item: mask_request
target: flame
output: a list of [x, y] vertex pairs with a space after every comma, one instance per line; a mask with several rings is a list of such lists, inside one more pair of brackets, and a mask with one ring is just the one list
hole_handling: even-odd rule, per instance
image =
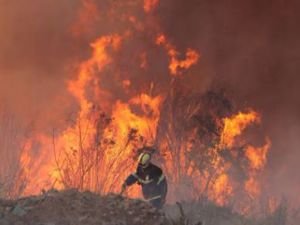
[[[34, 157], [34, 153], [35, 155], [37, 150], [38, 152], [39, 145], [49, 145], [49, 137], [42, 135], [37, 135], [34, 140], [28, 140], [22, 152], [20, 159], [20, 163], [22, 167], [23, 176], [25, 176], [27, 180], [26, 186], [24, 191], [24, 195], [35, 194], [33, 193], [38, 193], [45, 188], [49, 187], [59, 179], [59, 174], [53, 161], [54, 161], [53, 154], [51, 154], [51, 151], [45, 152], [45, 154], [40, 154], [40, 157]], [[57, 184], [57, 188], [62, 188], [61, 184]]]
[[252, 110], [247, 113], [244, 113], [240, 112], [236, 115], [235, 115], [230, 118], [225, 118], [224, 121], [224, 128], [221, 137], [221, 142], [224, 146], [229, 147], [229, 148], [233, 146], [235, 139], [235, 137], [239, 136], [248, 125], [252, 123], [258, 123], [260, 122], [260, 118], [258, 114], [254, 111]]
[[[255, 147], [249, 143], [239, 143], [238, 138], [243, 139], [244, 131], [250, 126], [259, 126], [262, 117], [254, 110], [236, 112], [230, 111], [230, 116], [219, 115], [212, 113], [211, 126], [216, 129], [205, 129], [205, 124], [190, 125], [199, 113], [207, 114], [214, 110], [202, 107], [202, 98], [187, 101], [176, 98], [173, 86], [185, 72], [198, 63], [201, 54], [191, 48], [187, 48], [184, 59], [173, 43], [155, 26], [154, 30], [147, 31], [147, 26], [136, 17], [126, 14], [121, 16], [134, 27], [126, 29], [121, 33], [101, 36], [90, 44], [91, 54], [89, 58], [78, 64], [77, 70], [73, 79], [67, 81], [67, 89], [77, 102], [78, 112], [70, 118], [71, 122], [64, 128], [51, 135], [38, 134], [28, 141], [20, 160], [27, 182], [25, 194], [34, 194], [45, 188], [56, 188], [60, 189], [73, 187], [82, 190], [90, 190], [100, 193], [118, 192], [126, 176], [134, 171], [139, 148], [146, 146], [155, 146], [158, 151], [155, 156], [163, 168], [169, 183], [169, 201], [177, 201], [180, 197], [194, 199], [203, 197], [220, 205], [226, 205], [239, 198], [241, 192], [246, 193], [247, 197], [254, 199], [261, 195], [262, 187], [259, 177], [266, 165], [271, 142], [268, 137], [264, 146]], [[144, 86], [134, 90], [136, 81], [127, 77], [122, 77], [116, 81], [111, 78], [113, 82], [118, 83], [118, 88], [122, 89], [123, 96], [119, 96], [112, 91], [103, 87], [104, 81], [110, 74], [106, 71], [119, 66], [118, 58], [131, 56], [124, 46], [134, 39], [135, 32], [147, 32], [151, 33], [151, 44], [163, 47], [161, 51], [166, 52], [165, 56], [169, 61], [166, 66], [170, 73], [166, 75], [171, 85], [163, 88], [150, 80], [150, 91]], [[83, 10], [79, 17], [79, 28], [98, 19], [98, 10], [94, 1], [86, 0], [83, 5]], [[138, 58], [135, 66], [142, 73], [147, 73], [151, 63], [150, 53], [143, 49], [137, 54]], [[144, 0], [144, 12], [149, 13], [157, 7], [159, 0]], [[130, 197], [139, 197], [140, 193], [137, 188], [133, 188], [128, 193]], [[243, 173], [242, 178], [235, 176], [237, 164], [239, 167], [239, 173]], [[205, 130], [207, 136], [200, 135], [201, 128]], [[183, 107], [176, 106], [178, 102], [185, 103]], [[83, 32], [76, 28], [75, 32]]]
[[232, 194], [233, 190], [233, 187], [232, 187], [227, 174], [221, 174], [215, 181], [215, 182], [212, 187], [211, 193], [210, 194], [210, 198], [215, 201], [218, 205], [225, 205], [225, 204]]
[[[80, 65], [77, 79], [69, 81], [68, 85], [68, 89], [79, 102], [80, 110], [74, 125], [67, 128], [55, 141], [53, 145], [50, 137], [38, 135], [28, 142], [28, 149], [23, 152], [20, 163], [25, 170], [30, 168], [30, 172], [26, 171], [28, 179], [26, 194], [31, 193], [37, 193], [44, 188], [49, 188], [53, 187], [58, 188], [73, 186], [74, 187], [83, 188], [84, 184], [84, 180], [78, 179], [84, 175], [84, 168], [88, 163], [83, 161], [84, 155], [88, 153], [87, 149], [90, 149], [97, 131], [95, 126], [93, 125], [94, 121], [90, 119], [93, 103], [86, 97], [86, 88], [90, 83], [99, 81], [95, 75], [100, 72], [107, 65], [112, 61], [107, 52], [109, 47], [115, 50], [120, 46], [121, 41], [121, 37], [117, 35], [113, 35], [100, 38], [91, 44], [93, 51], [91, 58]], [[38, 158], [34, 157], [34, 149], [32, 143], [37, 143], [41, 146], [42, 152]], [[99, 90], [102, 95], [106, 95]], [[41, 184], [36, 186], [36, 183]], [[50, 148], [45, 146], [52, 146]], [[59, 151], [54, 153], [53, 151]], [[32, 163], [34, 166], [30, 166]]]
[[260, 195], [261, 191], [260, 185], [257, 180], [256, 180], [252, 177], [250, 177], [250, 179], [246, 181], [245, 185], [245, 189], [252, 199], [254, 199], [258, 196]]
[[260, 182], [256, 179], [254, 178], [256, 177], [258, 172], [264, 169], [265, 165], [267, 161], [267, 154], [271, 146], [271, 142], [268, 138], [265, 145], [261, 147], [255, 147], [250, 145], [248, 146], [247, 147], [245, 151], [245, 155], [249, 161], [250, 167], [248, 171], [249, 178], [245, 183], [245, 189], [246, 191], [252, 199], [256, 199], [261, 193], [261, 186]]
[[199, 55], [195, 50], [188, 48], [185, 55], [185, 59], [181, 60], [178, 59], [178, 58], [180, 54], [179, 53], [173, 45], [166, 39], [165, 35], [162, 34], [156, 37], [156, 44], [158, 45], [162, 45], [166, 50], [169, 57], [170, 57], [169, 70], [171, 74], [171, 75], [176, 76], [180, 75], [182, 72], [182, 70], [186, 70], [190, 68], [190, 67], [198, 62], [200, 56]]
[[[133, 98], [127, 103], [123, 103], [119, 101], [115, 104], [112, 114], [114, 119], [111, 125], [104, 131], [104, 135], [107, 139], [116, 140], [115, 144], [108, 149], [103, 156], [105, 162], [102, 171], [111, 175], [105, 178], [105, 185], [101, 187], [102, 191], [105, 193], [112, 191], [118, 191], [126, 176], [135, 170], [136, 163], [133, 160], [135, 155], [132, 149], [137, 149], [144, 146], [153, 144], [156, 133], [156, 129], [160, 112], [159, 108], [162, 100], [161, 96], [152, 97], [145, 94]], [[143, 113], [139, 115], [133, 112], [131, 108], [137, 105]], [[134, 190], [131, 194], [131, 196], [138, 196], [138, 191]], [[117, 180], [116, 177], [120, 176]]]
[[93, 54], [91, 58], [85, 62], [81, 63], [80, 70], [77, 80], [70, 81], [68, 86], [69, 90], [74, 96], [80, 104], [81, 112], [80, 118], [86, 116], [89, 110], [92, 105], [92, 103], [86, 99], [86, 95], [85, 91], [88, 84], [92, 81], [95, 83], [99, 82], [95, 76], [96, 72], [101, 72], [102, 69], [111, 62], [111, 59], [107, 53], [107, 47], [111, 47], [115, 50], [117, 50], [121, 43], [121, 37], [118, 35], [113, 35], [109, 36], [105, 36], [100, 38], [90, 45], [93, 49]]
[[251, 168], [254, 169], [258, 170], [264, 168], [265, 165], [267, 161], [267, 154], [270, 147], [271, 143], [269, 139], [267, 139], [265, 145], [261, 147], [258, 147], [248, 146], [246, 150], [246, 156], [248, 159], [250, 163]]

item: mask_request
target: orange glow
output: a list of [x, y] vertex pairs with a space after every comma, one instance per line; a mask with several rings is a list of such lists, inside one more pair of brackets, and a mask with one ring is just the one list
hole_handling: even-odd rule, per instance
[[[69, 81], [68, 86], [69, 90], [77, 100], [80, 107], [80, 111], [74, 125], [69, 127], [58, 137], [54, 141], [52, 138], [39, 135], [28, 143], [28, 149], [23, 152], [21, 159], [22, 168], [28, 168], [27, 177], [29, 178], [25, 194], [34, 193], [38, 193], [41, 189], [54, 187], [59, 188], [71, 186], [84, 189], [84, 181], [78, 178], [83, 176], [85, 166], [89, 163], [81, 160], [87, 152], [87, 149], [90, 149], [97, 131], [96, 127], [91, 123], [95, 123], [90, 118], [93, 103], [87, 99], [85, 91], [90, 82], [96, 80], [95, 73], [101, 71], [105, 66], [111, 62], [111, 59], [107, 53], [107, 48], [111, 48], [115, 50], [120, 46], [121, 40], [120, 36], [114, 35], [100, 38], [91, 45], [93, 49], [93, 53], [91, 58], [80, 65], [77, 79]], [[32, 145], [33, 141], [42, 146], [39, 157], [35, 157], [32, 152], [34, 149]], [[83, 128], [88, 130], [83, 133]], [[54, 156], [54, 151], [56, 151]]]
[[187, 49], [185, 56], [185, 59], [181, 60], [178, 59], [178, 58], [180, 54], [173, 45], [169, 42], [167, 40], [165, 36], [165, 35], [160, 34], [162, 35], [157, 36], [156, 41], [156, 45], [161, 45], [165, 48], [170, 59], [169, 68], [171, 75], [176, 76], [180, 75], [182, 72], [182, 70], [186, 70], [197, 63], [200, 57], [199, 53], [192, 49]]
[[271, 144], [269, 139], [267, 139], [267, 143], [264, 146], [256, 148], [252, 146], [248, 146], [246, 150], [246, 156], [250, 162], [251, 168], [256, 169], [261, 169], [265, 166], [267, 159], [267, 154]]
[[71, 28], [71, 33], [76, 37], [78, 37], [83, 34], [88, 34], [91, 32], [95, 21], [97, 21], [100, 19], [99, 12], [99, 11], [94, 0], [82, 0], [82, 9], [81, 7], [78, 13], [78, 18], [76, 22]]
[[259, 196], [261, 192], [260, 185], [257, 180], [255, 180], [252, 176], [250, 179], [246, 181], [245, 185], [245, 189], [251, 198], [254, 199]]
[[140, 59], [141, 61], [140, 66], [142, 69], [146, 69], [148, 66], [147, 58], [147, 54], [148, 53], [144, 52], [140, 55]]
[[271, 197], [268, 202], [268, 209], [270, 213], [274, 213], [276, 210], [277, 209], [278, 209], [279, 204], [278, 199], [274, 198], [276, 197]]
[[[169, 183], [168, 202], [204, 198], [221, 206], [228, 205], [240, 198], [240, 192], [253, 199], [261, 195], [263, 185], [259, 179], [267, 164], [268, 153], [272, 142], [266, 137], [266, 145], [255, 147], [244, 136], [246, 128], [260, 126], [261, 116], [253, 110], [233, 112], [237, 109], [224, 113], [211, 113], [214, 109], [213, 103], [209, 108], [203, 107], [202, 97], [190, 98], [188, 91], [176, 90], [177, 82], [200, 60], [200, 53], [188, 47], [184, 53], [180, 53], [169, 37], [161, 33], [158, 25], [152, 30], [147, 30], [147, 24], [129, 13], [121, 16], [130, 26], [118, 34], [101, 35], [90, 44], [90, 57], [78, 64], [72, 78], [66, 81], [66, 88], [75, 101], [73, 112], [65, 126], [52, 134], [35, 134], [27, 143], [20, 160], [27, 182], [24, 195], [39, 193], [42, 189], [57, 188], [76, 188], [80, 190], [90, 190], [101, 194], [118, 193], [125, 178], [136, 169], [138, 149], [145, 146], [152, 146], [158, 151], [152, 156], [163, 169]], [[147, 36], [150, 32], [150, 46], [155, 48], [164, 59], [161, 63], [165, 74], [160, 71], [154, 77], [150, 70], [153, 65], [153, 53], [144, 46], [134, 49], [136, 38]], [[99, 18], [99, 13], [94, 0], [85, 0], [79, 18], [79, 28], [83, 28]], [[159, 0], [144, 0], [145, 17], [158, 6]], [[134, 187], [127, 192], [129, 197], [140, 197], [139, 187]], [[85, 32], [76, 28], [78, 34]], [[220, 105], [221, 111], [227, 106]]]
[[80, 103], [82, 116], [88, 112], [91, 106], [91, 102], [86, 99], [85, 93], [85, 89], [88, 84], [94, 79], [95, 81], [94, 73], [98, 71], [99, 72], [108, 64], [111, 62], [111, 59], [107, 53], [107, 47], [111, 47], [116, 50], [117, 50], [121, 43], [121, 37], [117, 35], [107, 36], [100, 38], [90, 45], [93, 49], [93, 53], [92, 57], [88, 60], [82, 63], [80, 66], [79, 74], [77, 80], [73, 80], [69, 82], [69, 91], [77, 98], [79, 103]]
[[159, 0], [144, 0], [144, 11], [147, 13], [151, 12], [152, 10], [156, 8], [159, 2]]
[[[116, 140], [115, 144], [108, 149], [107, 150], [104, 155], [104, 164], [102, 170], [105, 174], [111, 174], [102, 182], [106, 184], [102, 188], [104, 193], [112, 191], [119, 191], [120, 186], [128, 174], [135, 170], [136, 163], [131, 160], [135, 157], [133, 150], [143, 146], [153, 144], [156, 133], [156, 128], [160, 112], [159, 109], [161, 102], [161, 97], [158, 96], [153, 98], [145, 94], [132, 99], [129, 104], [118, 101], [115, 105], [113, 111], [112, 116], [114, 119], [112, 123], [104, 132], [104, 136], [108, 139], [112, 139]], [[139, 106], [143, 113], [142, 115], [138, 115], [132, 112], [131, 106]], [[138, 196], [136, 189], [132, 189], [131, 196]], [[116, 180], [116, 175], [117, 173], [118, 179]]]
[[126, 89], [130, 87], [131, 83], [131, 81], [129, 80], [123, 80], [122, 83], [123, 88]]
[[230, 183], [229, 178], [226, 174], [222, 174], [216, 179], [214, 185], [212, 186], [212, 190], [210, 194], [210, 198], [215, 201], [218, 205], [225, 205], [225, 204], [230, 197], [233, 191], [233, 189]]
[[251, 112], [245, 113], [240, 112], [237, 114], [230, 118], [225, 118], [224, 121], [224, 127], [221, 138], [221, 143], [225, 146], [229, 147], [229, 148], [233, 146], [235, 139], [235, 137], [239, 136], [248, 125], [252, 123], [259, 123], [260, 121], [259, 115], [255, 112], [253, 111], [249, 111]]
[[54, 184], [59, 180], [59, 174], [56, 168], [54, 161], [54, 157], [49, 148], [47, 155], [47, 151], [42, 153], [39, 157], [35, 157], [36, 152], [35, 152], [38, 145], [50, 145], [49, 138], [45, 136], [40, 135], [36, 137], [35, 136], [35, 140], [29, 140], [26, 144], [21, 156], [20, 161], [21, 166], [22, 164], [23, 172], [23, 176], [25, 176], [27, 181], [26, 187], [24, 191], [24, 195], [28, 195], [41, 192], [44, 188], [51, 187], [55, 184], [58, 189], [63, 187], [59, 183]]

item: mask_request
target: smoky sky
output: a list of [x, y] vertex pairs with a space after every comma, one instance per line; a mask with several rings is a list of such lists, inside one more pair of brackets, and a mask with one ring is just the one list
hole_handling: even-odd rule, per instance
[[[159, 29], [167, 35], [172, 43], [183, 53], [189, 47], [200, 52], [201, 58], [198, 64], [190, 69], [183, 81], [195, 91], [203, 91], [215, 85], [224, 88], [239, 107], [252, 107], [262, 114], [262, 127], [272, 142], [272, 150], [269, 156], [268, 172], [272, 178], [271, 182], [276, 193], [283, 193], [290, 196], [297, 195], [300, 179], [298, 174], [300, 153], [299, 149], [300, 117], [300, 102], [299, 98], [300, 74], [300, 35], [299, 24], [300, 18], [298, 1], [274, 0], [270, 1], [254, 0], [161, 0], [157, 8], [150, 16], [160, 24]], [[89, 57], [89, 43], [99, 36], [126, 30], [128, 24], [116, 22], [108, 16], [105, 20], [99, 20], [95, 26], [89, 25], [87, 34], [79, 39], [72, 36], [70, 29], [77, 18], [82, 3], [78, 0], [0, 0], [0, 101], [22, 120], [29, 121], [36, 119], [43, 129], [54, 124], [68, 112], [73, 99], [66, 89], [66, 82], [73, 75], [68, 72], [73, 63]], [[127, 46], [130, 53], [135, 47], [148, 49], [155, 59], [158, 54], [145, 35], [137, 37], [136, 41]], [[145, 77], [159, 79], [160, 74], [168, 69], [156, 69], [167, 63], [160, 54], [158, 59], [150, 75]], [[119, 1], [96, 1], [100, 9], [98, 15], [107, 11], [108, 7]], [[143, 18], [142, 7], [127, 11], [133, 13], [139, 18]], [[138, 82], [144, 79], [139, 72], [127, 75]], [[125, 59], [124, 65], [130, 65], [127, 60], [132, 58], [132, 54], [118, 56]], [[115, 85], [112, 81], [106, 85]]]
[[[274, 0], [270, 1], [248, 0], [243, 1], [233, 0], [223, 0], [215, 1], [203, 0], [177, 1], [170, 0], [161, 2], [158, 12], [164, 30], [175, 41], [178, 46], [188, 46], [197, 48], [202, 54], [201, 61], [193, 73], [205, 79], [207, 75], [216, 84], [225, 88], [228, 94], [234, 98], [238, 105], [253, 107], [262, 114], [263, 122], [263, 128], [272, 141], [272, 148], [269, 157], [269, 174], [272, 180], [272, 189], [278, 193], [290, 196], [296, 197], [300, 181], [298, 173], [299, 169], [300, 145], [299, 137], [300, 127], [300, 79], [299, 75], [300, 69], [300, 36], [299, 23], [300, 19], [299, 8], [299, 1], [290, 1]], [[197, 85], [201, 87], [201, 82]]]
[[[54, 119], [56, 114], [65, 110], [57, 105], [66, 104], [67, 94], [65, 90], [66, 66], [72, 55], [76, 55], [76, 50], [71, 42], [71, 38], [68, 32], [68, 28], [75, 16], [79, 3], [78, 1], [43, 1], [33, 0], [27, 1], [23, 0], [19, 1], [14, 0], [10, 1], [0, 0], [0, 7], [0, 95], [1, 103], [5, 105], [9, 110], [28, 122], [28, 118], [33, 118], [44, 120], [46, 126], [46, 118]], [[61, 104], [52, 104], [58, 100]]]

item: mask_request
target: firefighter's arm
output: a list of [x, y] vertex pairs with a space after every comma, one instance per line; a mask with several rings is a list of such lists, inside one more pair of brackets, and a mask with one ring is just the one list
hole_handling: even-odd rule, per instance
[[155, 181], [158, 186], [165, 178], [164, 174], [163, 173], [162, 169], [161, 169], [158, 167], [156, 167], [155, 172], [155, 179], [156, 177]]
[[122, 186], [121, 193], [121, 194], [124, 193], [127, 187], [132, 185], [138, 181], [137, 175], [135, 173], [130, 175], [126, 178], [126, 179]]

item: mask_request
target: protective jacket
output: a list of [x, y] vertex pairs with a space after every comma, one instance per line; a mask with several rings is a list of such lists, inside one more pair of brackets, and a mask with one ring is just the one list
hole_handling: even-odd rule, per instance
[[167, 182], [165, 177], [163, 174], [162, 170], [157, 166], [151, 163], [149, 163], [149, 165], [145, 168], [139, 164], [136, 170], [136, 172], [128, 176], [125, 182], [127, 186], [133, 185], [135, 183], [139, 183], [142, 187], [142, 191], [144, 198], [154, 206], [158, 208], [161, 208], [165, 202], [166, 197], [167, 193]]

